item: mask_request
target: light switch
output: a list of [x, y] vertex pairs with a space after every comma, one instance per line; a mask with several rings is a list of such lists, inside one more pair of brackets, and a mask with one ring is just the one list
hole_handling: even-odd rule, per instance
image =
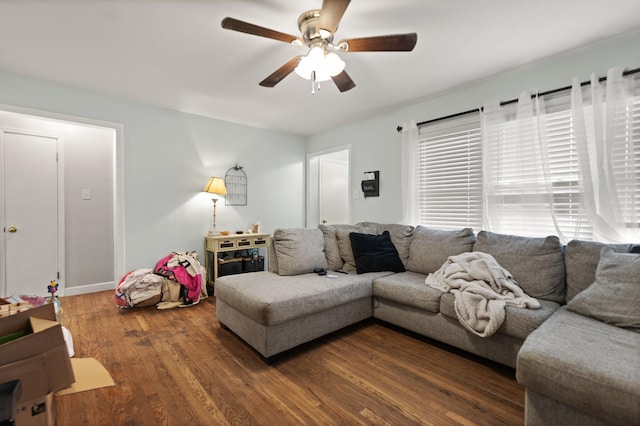
[[82, 200], [90, 200], [91, 198], [91, 193], [90, 189], [82, 189]]

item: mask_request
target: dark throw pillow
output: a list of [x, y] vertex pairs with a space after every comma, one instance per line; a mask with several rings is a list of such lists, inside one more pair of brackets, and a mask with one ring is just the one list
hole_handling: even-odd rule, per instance
[[365, 234], [353, 232], [349, 233], [353, 254], [355, 260], [357, 273], [376, 272], [388, 271], [393, 272], [404, 272], [405, 269], [397, 251], [391, 240], [389, 231], [385, 231], [380, 235]]

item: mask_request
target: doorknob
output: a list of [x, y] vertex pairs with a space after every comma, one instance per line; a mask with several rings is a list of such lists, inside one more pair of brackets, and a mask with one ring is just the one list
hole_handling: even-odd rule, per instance
[[17, 228], [15, 227], [11, 227], [7, 230], [11, 233], [13, 233], [17, 232]]

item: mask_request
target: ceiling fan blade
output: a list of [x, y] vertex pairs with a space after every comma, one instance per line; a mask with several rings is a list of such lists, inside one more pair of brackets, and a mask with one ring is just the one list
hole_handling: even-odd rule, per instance
[[318, 27], [319, 30], [327, 31], [326, 36], [321, 32], [321, 37], [326, 38], [335, 33], [342, 18], [351, 0], [324, 0], [320, 13]]
[[226, 17], [221, 21], [222, 28], [245, 33], [273, 39], [289, 43], [291, 43], [299, 38], [298, 37], [280, 32], [256, 25], [252, 24], [232, 18]]
[[302, 56], [300, 55], [293, 58], [270, 75], [258, 84], [261, 86], [266, 87], [273, 87], [292, 72], [293, 72], [300, 60]]
[[349, 52], [378, 51], [412, 51], [417, 41], [417, 33], [408, 33], [406, 34], [401, 34], [378, 36], [343, 40], [337, 45], [341, 50]]
[[347, 71], [342, 71], [341, 73], [331, 78], [338, 88], [340, 92], [344, 92], [349, 90], [355, 87], [356, 85], [351, 78], [346, 72]]

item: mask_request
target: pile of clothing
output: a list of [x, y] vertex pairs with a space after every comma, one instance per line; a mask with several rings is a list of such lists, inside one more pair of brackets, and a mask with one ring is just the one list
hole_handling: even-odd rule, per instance
[[196, 304], [202, 299], [207, 297], [206, 288], [203, 284], [203, 279], [206, 275], [205, 269], [198, 260], [198, 252], [173, 252], [158, 261], [153, 269], [148, 268], [135, 270], [128, 273], [121, 279], [116, 288], [114, 297], [116, 306], [123, 308], [143, 307], [156, 305], [160, 309], [192, 306]]

